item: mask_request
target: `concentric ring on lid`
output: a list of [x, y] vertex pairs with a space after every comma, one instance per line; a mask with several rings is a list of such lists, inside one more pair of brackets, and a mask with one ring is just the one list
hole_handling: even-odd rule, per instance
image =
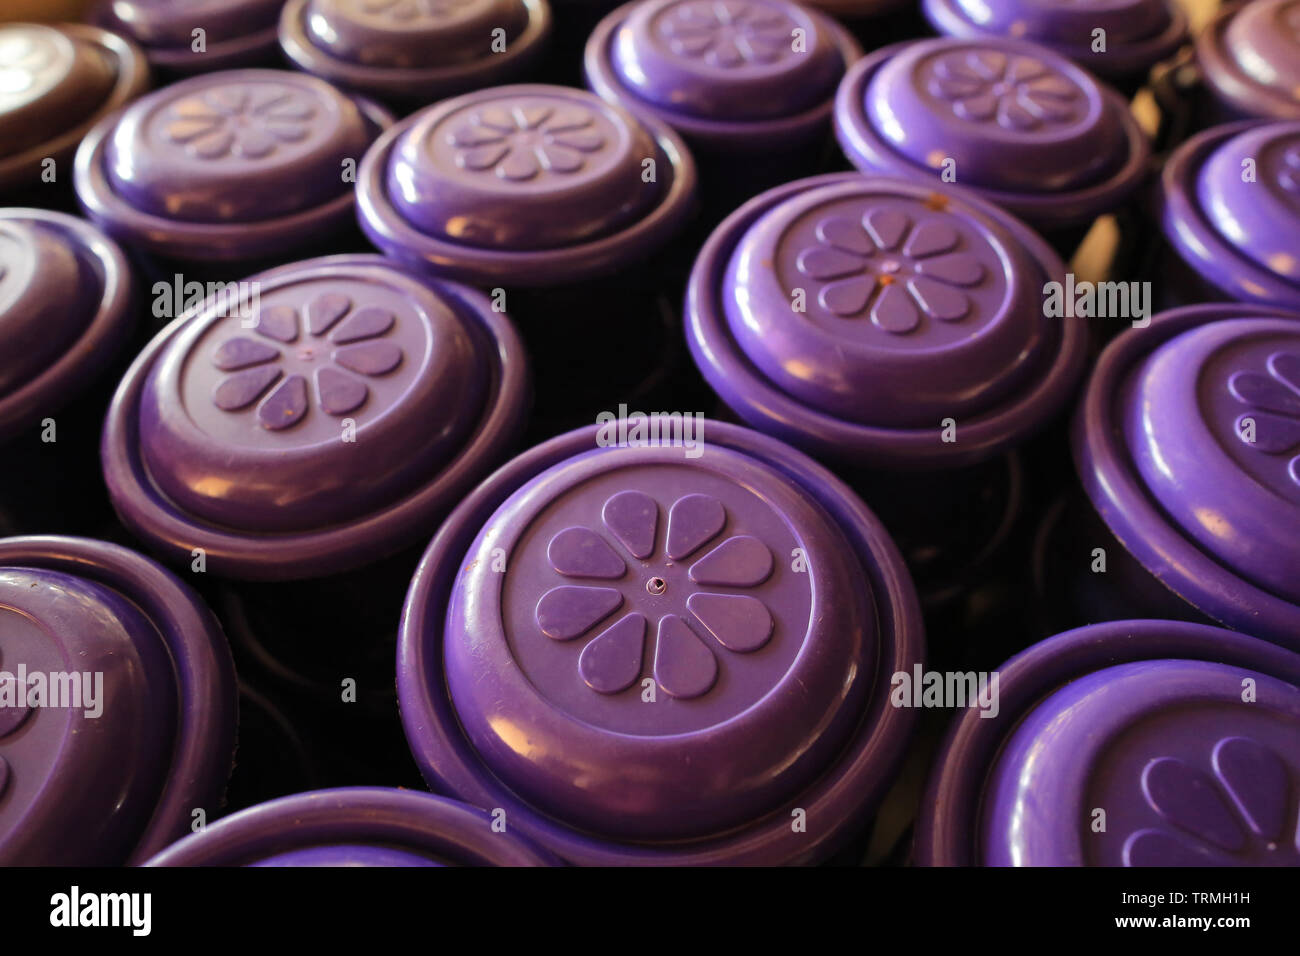
[[[271, 65], [275, 49], [277, 20], [284, 0], [191, 0], [178, 4], [172, 0], [100, 0], [90, 15], [99, 25], [130, 37], [146, 49], [151, 63], [158, 68], [180, 75], [250, 66]], [[202, 30], [202, 48], [196, 49], [196, 30]]]
[[229, 650], [215, 619], [189, 588], [151, 561], [119, 546], [63, 536], [0, 539], [0, 678], [12, 692], [25, 673], [23, 707], [0, 709], [0, 860], [9, 865], [117, 865], [138, 863], [188, 831], [194, 811], [217, 812], [233, 762], [237, 693]]
[[650, 118], [641, 119], [584, 91], [545, 85], [516, 85], [484, 90], [439, 103], [411, 116], [382, 135], [363, 160], [358, 183], [360, 219], [369, 237], [387, 254], [430, 271], [478, 282], [502, 278], [529, 284], [557, 284], [608, 271], [656, 247], [679, 229], [694, 200], [695, 170], [683, 143], [668, 127]]
[[835, 110], [836, 133], [849, 160], [864, 171], [954, 182], [1040, 226], [1061, 227], [1088, 220], [1117, 204], [1137, 186], [1144, 174], [1150, 145], [1120, 96], [1091, 77], [1085, 70], [1043, 46], [997, 38], [975, 40], [942, 38], [905, 42], [881, 49], [853, 66], [840, 85]]
[[110, 233], [152, 251], [177, 259], [251, 259], [320, 241], [321, 234], [350, 223], [354, 201], [348, 171], [392, 118], [380, 108], [347, 96], [317, 78], [289, 71], [245, 70], [205, 74], [184, 80], [148, 95], [117, 116], [106, 119], [88, 135], [78, 151], [75, 174], [77, 193], [88, 214]]
[[[1295, 791], [1300, 785], [1296, 725], [1300, 717], [1300, 655], [1246, 635], [1198, 624], [1158, 620], [1129, 620], [1087, 626], [1041, 641], [998, 667], [997, 713], [972, 706], [954, 720], [938, 755], [920, 807], [914, 854], [920, 865], [1160, 865], [1255, 864], [1283, 862], [1296, 852]], [[1105, 830], [1092, 827], [1098, 807], [1106, 810]], [[1281, 840], [1269, 839], [1275, 829], [1287, 835]]]
[[[1067, 0], [991, 0], [923, 0], [922, 11], [938, 33], [964, 38], [997, 37], [1025, 40], [1042, 44], [1103, 76], [1125, 76], [1144, 71], [1174, 52], [1187, 38], [1187, 18], [1180, 5], [1170, 0], [1102, 0], [1081, 4]], [[1094, 50], [1098, 30], [1103, 31], [1105, 42], [1103, 50]]]
[[[1150, 660], [1103, 668], [1058, 689], [1027, 713], [1009, 736], [990, 773], [983, 822], [984, 862], [989, 865], [1062, 866], [1117, 866], [1300, 865], [1293, 795], [1300, 783], [1300, 688], [1261, 672], [1199, 660]], [[1093, 827], [1094, 808], [1105, 808], [1105, 828]], [[1256, 695], [1243, 703], [1246, 686]]]
[[104, 432], [103, 463], [114, 507], [134, 531], [175, 556], [204, 547], [210, 569], [229, 576], [269, 579], [312, 577], [360, 565], [394, 551], [424, 532], [512, 441], [522, 420], [528, 376], [521, 346], [508, 319], [479, 294], [462, 286], [419, 277], [378, 256], [337, 256], [297, 263], [251, 277], [231, 297], [214, 297], [162, 331], [142, 353], [120, 386]]
[[1275, 119], [1300, 119], [1300, 2], [1296, 0], [1255, 0], [1249, 3], [1226, 5], [1212, 22], [1201, 31], [1196, 40], [1196, 52], [1204, 80], [1216, 95], [1239, 115]]
[[[696, 363], [719, 396], [747, 422], [795, 444], [834, 458], [899, 468], [936, 467], [981, 460], [1024, 438], [1059, 409], [1083, 372], [1088, 331], [1081, 321], [1047, 317], [1042, 293], [1047, 283], [1063, 281], [1064, 265], [1029, 228], [963, 190], [935, 191], [914, 181], [836, 173], [778, 187], [742, 206], [713, 233], [698, 258], [687, 289], [687, 335]], [[943, 440], [944, 421], [953, 421], [959, 440]]]
[[[888, 704], [888, 675], [919, 661], [916, 598], [896, 551], [873, 516], [829, 473], [787, 446], [737, 426], [705, 421], [697, 436], [708, 448], [695, 456], [685, 435], [622, 442], [603, 426], [575, 431], [532, 449], [500, 470], [452, 515], [430, 547], [409, 592], [399, 639], [399, 699], [409, 742], [428, 781], [466, 799], [503, 809], [518, 828], [574, 863], [784, 863], [822, 859], [884, 791], [910, 728], [910, 712]], [[811, 822], [805, 833], [791, 827], [792, 813]]]
[[432, 100], [512, 79], [535, 59], [550, 31], [550, 9], [547, 0], [436, 0], [432, 2], [408, 2], [404, 0], [288, 0], [280, 16], [280, 43], [286, 54], [303, 70], [356, 90], [367, 92], [393, 101], [427, 103]]
[[131, 43], [106, 31], [74, 24], [55, 26], [0, 23], [0, 188], [10, 188], [49, 172], [50, 160], [58, 167], [75, 149], [81, 138], [96, 121], [142, 93], [148, 85], [148, 68], [142, 53]]
[[550, 866], [559, 862], [512, 827], [505, 830], [494, 829], [494, 817], [485, 810], [431, 794], [376, 787], [349, 787], [306, 792], [279, 798], [237, 812], [176, 843], [146, 862], [151, 867], [204, 866]]
[[1296, 538], [1285, 531], [1300, 523], [1300, 485], [1289, 470], [1300, 449], [1291, 353], [1300, 349], [1300, 314], [1266, 306], [1234, 303], [1181, 308], [1155, 316], [1147, 328], [1132, 329], [1114, 340], [1099, 358], [1073, 424], [1074, 458], [1085, 490], [1102, 519], [1133, 557], [1176, 596], [1213, 620], [1290, 647], [1300, 647], [1300, 609], [1294, 578]]
[[5, 440], [60, 408], [88, 387], [125, 345], [133, 327], [131, 270], [121, 250], [91, 225], [68, 215], [33, 209], [0, 209], [0, 339], [6, 344], [0, 355], [0, 440]]
[[1168, 242], [1197, 274], [1228, 297], [1244, 301], [1273, 303], [1290, 308], [1300, 307], [1300, 198], [1300, 122], [1296, 121], [1262, 123], [1250, 121], [1214, 127], [1184, 142], [1167, 161], [1161, 175], [1162, 225]]

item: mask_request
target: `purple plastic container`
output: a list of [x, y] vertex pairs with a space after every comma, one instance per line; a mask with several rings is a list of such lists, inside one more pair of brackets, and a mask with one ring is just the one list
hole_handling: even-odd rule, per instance
[[923, 13], [937, 32], [949, 36], [967, 39], [1005, 38], [1035, 42], [1069, 58], [1098, 76], [1119, 80], [1141, 80], [1154, 64], [1172, 55], [1188, 38], [1187, 16], [1178, 0], [1109, 0], [1080, 4], [1064, 0], [922, 0]]
[[1263, 123], [1249, 121], [1215, 127], [1188, 140], [1168, 159], [1161, 173], [1161, 221], [1167, 246], [1158, 280], [1166, 292], [1184, 298], [1259, 302], [1300, 310], [1300, 121]]
[[338, 256], [301, 262], [252, 277], [260, 296], [252, 309], [212, 300], [162, 331], [138, 357], [121, 383], [105, 424], [102, 451], [104, 473], [114, 506], [129, 529], [173, 559], [190, 564], [193, 549], [204, 549], [208, 570], [221, 577], [258, 580], [317, 578], [366, 564], [418, 540], [507, 452], [522, 426], [529, 388], [525, 354], [509, 320], [482, 295], [458, 284], [424, 278], [378, 256]]
[[421, 3], [408, 0], [288, 0], [281, 13], [279, 35], [284, 54], [299, 68], [339, 85], [377, 98], [404, 111], [471, 90], [514, 80], [534, 70], [551, 32], [551, 12], [548, 0], [443, 0]]
[[1300, 656], [1243, 635], [1203, 625], [1136, 619], [1080, 628], [1043, 641], [1004, 664], [999, 673], [1000, 712], [992, 719], [972, 708], [956, 719], [941, 750], [922, 805], [916, 833], [915, 860], [923, 865], [1066, 866], [1190, 866], [1299, 865], [1295, 793], [1300, 789]]
[[[0, 539], [0, 666], [4, 706], [0, 706], [0, 864], [100, 866], [142, 862], [188, 831], [196, 809], [213, 816], [219, 809], [234, 755], [237, 695], [229, 651], [214, 618], [190, 589], [154, 562], [118, 546], [86, 539], [50, 536]], [[62, 697], [74, 686], [87, 696]]]
[[88, 216], [115, 238], [157, 260], [181, 264], [186, 275], [219, 267], [229, 280], [247, 276], [250, 263], [279, 263], [354, 235], [354, 178], [363, 154], [392, 117], [376, 105], [346, 96], [320, 79], [291, 71], [241, 70], [195, 76], [154, 92], [94, 127], [78, 148], [75, 173], [78, 197]]
[[[56, 25], [0, 24], [0, 71], [6, 79], [0, 94], [0, 192], [32, 186], [54, 174], [54, 184], [70, 181], [70, 162], [79, 142], [100, 119], [142, 94], [149, 86], [149, 68], [141, 51], [128, 41], [112, 33], [92, 27], [73, 24]], [[24, 204], [32, 201], [28, 191]]]
[[1292, 0], [1254, 0], [1248, 3], [1227, 4], [1218, 15], [1197, 37], [1195, 51], [1204, 84], [1213, 98], [1218, 113], [1230, 119], [1250, 117], [1283, 120], [1300, 119], [1300, 6]]
[[861, 57], [861, 47], [841, 25], [815, 10], [786, 0], [762, 0], [730, 5], [701, 0], [635, 0], [614, 10], [598, 25], [588, 41], [584, 61], [587, 83], [597, 94], [640, 115], [655, 117], [679, 131], [699, 158], [709, 156], [728, 165], [719, 175], [719, 184], [762, 156], [814, 151], [828, 141], [835, 90], [848, 65]]
[[103, 27], [129, 37], [144, 48], [153, 67], [168, 78], [236, 68], [279, 65], [276, 28], [283, 0], [100, 0], [90, 14], [91, 19]]
[[409, 592], [399, 637], [398, 692], [408, 740], [429, 785], [481, 806], [499, 809], [514, 827], [571, 862], [583, 864], [778, 864], [824, 860], [862, 828], [893, 780], [914, 722], [914, 712], [888, 704], [889, 675], [920, 663], [924, 641], [915, 594], [899, 554], [873, 514], [837, 479], [789, 446], [737, 426], [706, 421], [695, 456], [685, 440], [607, 445], [598, 428], [580, 429], [538, 446], [504, 467], [463, 502], [431, 543]]
[[147, 862], [148, 867], [203, 866], [310, 867], [557, 866], [559, 861], [516, 832], [495, 830], [493, 818], [483, 810], [430, 794], [385, 788], [359, 787], [321, 790], [279, 798], [233, 814], [176, 843]]
[[1121, 96], [1075, 64], [1044, 46], [1001, 38], [973, 39], [937, 38], [900, 43], [874, 52], [851, 68], [839, 87], [834, 117], [836, 134], [848, 159], [861, 170], [909, 177], [927, 182], [956, 182], [1046, 232], [1082, 226], [1123, 203], [1146, 177], [1150, 150], [1149, 142]]
[[1098, 361], [1073, 424], [1074, 455], [1085, 492], [1122, 549], [1184, 605], [1214, 622], [1294, 648], [1300, 648], [1300, 502], [1300, 314], [1261, 306], [1224, 304], [1190, 307], [1159, 314], [1147, 328], [1130, 330], [1113, 341]]

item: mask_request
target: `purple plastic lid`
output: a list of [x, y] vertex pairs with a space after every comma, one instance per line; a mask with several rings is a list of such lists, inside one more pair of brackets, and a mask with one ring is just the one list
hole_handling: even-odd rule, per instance
[[0, 188], [8, 189], [38, 178], [46, 169], [46, 160], [53, 159], [58, 165], [71, 155], [88, 129], [104, 116], [141, 94], [148, 87], [148, 67], [142, 53], [131, 43], [105, 30], [73, 24], [54, 26], [16, 23], [0, 25]]
[[67, 403], [94, 380], [125, 346], [133, 327], [131, 272], [121, 249], [87, 222], [63, 214], [33, 209], [0, 209], [0, 342], [0, 441], [11, 437]]
[[835, 132], [849, 160], [862, 171], [900, 175], [927, 181], [954, 181], [1039, 227], [1057, 228], [1085, 222], [1121, 203], [1143, 180], [1150, 151], [1149, 143], [1120, 95], [1065, 58], [1037, 44], [992, 37], [975, 40], [944, 38], [911, 41], [882, 48], [852, 66], [840, 85], [835, 110]]
[[907, 4], [910, 0], [809, 0], [804, 5], [824, 12], [846, 22], [854, 23], [889, 14]]
[[512, 79], [530, 66], [544, 47], [552, 26], [548, 0], [291, 0], [285, 4], [280, 21], [280, 42], [286, 55], [302, 69], [341, 85], [385, 99], [423, 103]]
[[1228, 4], [1197, 37], [1196, 54], [1204, 80], [1216, 96], [1239, 114], [1271, 119], [1300, 119], [1300, 3], [1295, 0], [1254, 0], [1248, 3]]
[[1300, 558], [1300, 313], [1235, 304], [1181, 308], [1156, 316], [1148, 328], [1129, 330], [1109, 346], [1097, 364], [1075, 423], [1075, 456], [1086, 491], [1106, 523], [1130, 552], [1167, 587], [1213, 620], [1291, 647], [1300, 647], [1300, 591], [1293, 573]]
[[1162, 172], [1162, 225], [1169, 243], [1194, 271], [1229, 298], [1300, 308], [1300, 171], [1300, 121], [1262, 123], [1248, 121], [1215, 127], [1188, 140], [1169, 158]]
[[[1127, 76], [1143, 72], [1175, 52], [1187, 38], [1187, 17], [1177, 0], [1095, 0], [1084, 4], [1068, 0], [922, 0], [922, 11], [936, 31], [950, 36], [977, 39], [995, 36], [1036, 42], [1084, 66], [1100, 76]], [[1095, 30], [1104, 30], [1105, 49], [1095, 51]]]
[[710, 0], [638, 0], [618, 8], [601, 21], [587, 42], [584, 65], [588, 85], [603, 98], [665, 121], [694, 143], [730, 150], [785, 148], [826, 133], [836, 88], [848, 64], [861, 57], [861, 49], [848, 31], [821, 13], [786, 0], [747, 0], [727, 3]]
[[436, 104], [399, 123], [380, 137], [362, 162], [357, 190], [361, 224], [374, 243], [388, 255], [434, 273], [481, 284], [502, 279], [529, 285], [562, 284], [612, 270], [644, 256], [678, 231], [693, 208], [695, 167], [681, 139], [665, 125], [648, 117], [641, 119], [584, 91], [545, 85], [515, 85], [484, 90]]
[[[175, 73], [186, 74], [230, 69], [235, 67], [271, 65], [275, 60], [276, 29], [283, 0], [184, 0], [100, 0], [90, 17], [101, 26], [130, 37], [144, 48], [153, 66]], [[198, 30], [203, 30], [201, 48], [195, 49], [199, 44]]]
[[444, 798], [414, 791], [374, 787], [348, 787], [307, 792], [283, 797], [236, 812], [177, 842], [147, 862], [148, 866], [350, 867], [463, 866], [557, 866], [559, 861], [511, 828], [508, 821], [504, 830], [489, 812]]
[[1094, 865], [1127, 866], [1294, 865], [1300, 862], [1295, 806], [1300, 780], [1300, 657], [1262, 641], [1213, 627], [1165, 621], [1122, 621], [1079, 628], [1033, 646], [999, 668], [999, 711], [992, 717], [974, 707], [957, 716], [937, 759], [917, 825], [915, 859], [925, 865]]
[[187, 831], [195, 809], [216, 813], [233, 760], [237, 694], [229, 651], [216, 620], [188, 587], [150, 560], [114, 545], [74, 537], [0, 538], [0, 684], [0, 811], [0, 865], [117, 865], [142, 861]]
[[121, 385], [106, 423], [102, 452], [110, 496], [125, 524], [154, 545], [185, 561], [193, 548], [205, 549], [210, 570], [233, 577], [277, 579], [317, 576], [366, 563], [417, 539], [510, 447], [523, 421], [529, 385], [523, 349], [508, 318], [472, 289], [415, 275], [379, 256], [340, 256], [306, 261], [260, 274], [241, 284], [241, 300], [212, 299], [165, 328], [137, 359]]
[[[713, 233], [698, 257], [688, 288], [686, 314], [689, 342], [698, 367], [728, 406], [749, 423], [798, 446], [833, 458], [896, 467], [939, 467], [986, 458], [1021, 440], [1059, 411], [1083, 373], [1088, 334], [1083, 322], [1045, 317], [1042, 290], [1046, 281], [1061, 281], [1065, 269], [1059, 258], [1027, 227], [966, 191], [891, 178], [834, 173], [777, 187], [741, 207]], [[955, 419], [957, 442], [944, 440], [946, 419]]]
[[92, 129], [78, 150], [75, 173], [77, 194], [88, 215], [115, 237], [168, 257], [185, 260], [246, 260], [289, 253], [351, 223], [354, 197], [348, 174], [391, 117], [376, 106], [348, 97], [320, 79], [288, 71], [242, 70], [191, 77], [150, 94]]
[[[822, 858], [859, 825], [887, 788], [912, 724], [908, 712], [888, 705], [889, 675], [921, 658], [921, 633], [914, 592], [898, 553], [875, 518], [839, 481], [796, 451], [745, 429], [708, 421], [697, 454], [684, 443], [609, 445], [591, 428], [563, 435], [512, 461], [461, 505], [434, 539], [408, 595], [399, 641], [398, 689], [408, 740], [429, 783], [479, 805], [502, 808], [511, 823], [572, 862], [775, 863]], [[802, 813], [808, 827], [791, 827]]]

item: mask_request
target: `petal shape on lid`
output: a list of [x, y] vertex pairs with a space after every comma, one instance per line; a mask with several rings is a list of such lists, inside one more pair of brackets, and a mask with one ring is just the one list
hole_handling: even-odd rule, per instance
[[604, 539], [589, 529], [582, 527], [571, 527], [554, 534], [548, 546], [548, 558], [554, 570], [563, 575], [573, 577], [584, 577], [613, 580], [623, 576], [626, 571], [626, 564]]
[[772, 572], [774, 564], [770, 549], [756, 538], [748, 535], [738, 535], [728, 539], [707, 554], [692, 566], [689, 573], [691, 580], [699, 584], [714, 586], [753, 587], [765, 581]]
[[1223, 862], [1207, 848], [1190, 845], [1186, 840], [1157, 829], [1144, 829], [1131, 834], [1125, 842], [1122, 857], [1123, 865], [1130, 867], [1189, 866], [1207, 866]]
[[580, 131], [561, 132], [551, 137], [553, 142], [559, 145], [583, 152], [596, 152], [606, 144], [604, 138], [599, 134], [593, 131]]
[[[1277, 352], [1270, 356], [1267, 363], [1269, 369], [1276, 378], [1285, 383], [1300, 396], [1300, 353], [1290, 352]], [[1300, 160], [1296, 163], [1300, 167]]]
[[832, 283], [822, 288], [818, 295], [818, 302], [822, 307], [836, 315], [843, 317], [857, 315], [865, 308], [876, 285], [876, 276], [869, 274], [861, 274], [841, 281]]
[[895, 283], [886, 286], [871, 311], [872, 321], [882, 329], [895, 334], [905, 334], [916, 329], [920, 323], [920, 311], [902, 286]]
[[1230, 392], [1239, 400], [1254, 407], [1284, 415], [1300, 416], [1300, 396], [1274, 377], [1256, 372], [1237, 372], [1229, 378], [1228, 385]]
[[394, 370], [401, 362], [403, 355], [401, 348], [391, 342], [368, 342], [362, 344], [345, 346], [334, 351], [332, 360], [347, 369], [366, 375], [377, 376], [386, 374]]
[[282, 373], [278, 366], [263, 366], [239, 372], [226, 378], [214, 388], [213, 399], [215, 405], [225, 411], [236, 411], [250, 405], [260, 397], [272, 383], [278, 379]]
[[1025, 57], [1016, 57], [1006, 70], [1005, 79], [1014, 83], [1021, 83], [1033, 80], [1043, 76], [1048, 72], [1047, 67], [1040, 61]]
[[654, 664], [654, 676], [660, 687], [671, 696], [681, 699], [691, 699], [706, 693], [715, 683], [718, 671], [716, 659], [710, 650], [680, 617], [668, 614], [659, 621]]
[[1219, 741], [1213, 752], [1213, 764], [1217, 775], [1245, 820], [1255, 832], [1270, 840], [1281, 839], [1291, 799], [1289, 777], [1286, 767], [1276, 753], [1252, 740], [1240, 737], [1229, 737]]
[[395, 322], [395, 317], [390, 311], [376, 307], [366, 307], [356, 311], [343, 322], [331, 336], [331, 341], [338, 344], [346, 344], [383, 335], [391, 329]]
[[769, 609], [756, 598], [746, 595], [695, 593], [688, 598], [687, 606], [699, 621], [720, 644], [729, 650], [742, 653], [752, 652], [764, 646], [771, 638], [775, 625]]
[[295, 341], [298, 337], [298, 325], [296, 309], [286, 306], [274, 306], [269, 308], [261, 309], [255, 321], [255, 330], [262, 335], [287, 344]]
[[448, 141], [453, 145], [464, 148], [468, 148], [504, 142], [505, 134], [499, 130], [481, 125], [471, 123], [460, 126], [448, 136]]
[[1007, 129], [1032, 130], [1041, 125], [1042, 121], [1035, 115], [1018, 102], [1014, 97], [1006, 96], [999, 101], [998, 110], [998, 124]]
[[538, 163], [530, 152], [520, 149], [511, 149], [496, 168], [499, 177], [513, 181], [522, 181], [530, 179], [537, 175], [540, 170]]
[[6, 706], [0, 707], [0, 737], [4, 737], [16, 731], [30, 717], [31, 709], [27, 704], [28, 696], [28, 689], [20, 685], [16, 676], [10, 674], [0, 679], [5, 682], [4, 696], [17, 702], [17, 706]]
[[319, 406], [329, 415], [341, 416], [360, 408], [365, 402], [368, 396], [368, 388], [364, 383], [336, 369], [326, 366], [316, 368], [315, 377]]
[[307, 382], [303, 376], [294, 374], [288, 377], [258, 406], [257, 417], [265, 428], [275, 431], [286, 429], [298, 423], [307, 412]]
[[907, 232], [911, 224], [907, 216], [895, 210], [881, 209], [872, 209], [863, 216], [863, 224], [878, 247], [883, 250], [891, 250], [895, 248]]
[[824, 246], [819, 246], [802, 251], [797, 258], [796, 264], [799, 271], [807, 277], [821, 280], [842, 278], [860, 272], [864, 266], [864, 260], [859, 256], [844, 252], [836, 248]]
[[984, 93], [959, 100], [953, 104], [953, 112], [961, 118], [974, 122], [986, 121], [996, 114], [998, 106], [998, 99], [990, 93]]
[[827, 216], [816, 225], [816, 234], [820, 240], [842, 251], [863, 256], [869, 255], [872, 251], [872, 245], [862, 225], [854, 219], [841, 216]]
[[714, 537], [721, 531], [726, 519], [726, 512], [721, 502], [712, 496], [700, 494], [693, 494], [679, 498], [670, 509], [666, 549], [669, 559], [679, 560], [688, 556]]
[[656, 538], [658, 515], [658, 505], [649, 495], [635, 491], [626, 491], [614, 495], [605, 502], [602, 512], [602, 518], [606, 527], [636, 559], [647, 559], [653, 552]]
[[953, 250], [958, 242], [958, 235], [955, 229], [948, 223], [930, 220], [922, 222], [912, 231], [903, 250], [904, 255], [916, 258], [922, 258]]
[[611, 588], [572, 586], [561, 586], [549, 590], [540, 598], [535, 610], [536, 622], [544, 635], [555, 640], [571, 640], [588, 631], [622, 605], [623, 597], [618, 591]]
[[213, 353], [213, 362], [216, 367], [225, 371], [233, 371], [266, 363], [279, 358], [280, 353], [277, 348], [250, 338], [236, 337], [223, 342]]
[[503, 143], [471, 148], [457, 153], [456, 158], [458, 165], [471, 170], [479, 171], [492, 168], [510, 151], [510, 147]]
[[960, 252], [920, 261], [916, 266], [916, 270], [922, 275], [955, 285], [970, 287], [984, 279], [985, 269], [976, 257], [968, 252]]
[[1149, 762], [1142, 772], [1142, 789], [1150, 806], [1169, 822], [1225, 850], [1235, 851], [1245, 847], [1245, 838], [1231, 810], [1225, 803], [1212, 778], [1178, 759], [1163, 756]]
[[965, 316], [969, 310], [969, 300], [965, 294], [955, 289], [924, 277], [919, 277], [909, 281], [908, 288], [923, 311], [934, 319], [951, 322], [959, 320]]
[[647, 620], [640, 614], [632, 612], [593, 639], [583, 650], [579, 658], [579, 672], [586, 684], [598, 693], [611, 694], [621, 692], [633, 684], [641, 673]]
[[[1300, 420], [1283, 417], [1266, 412], [1259, 412], [1240, 416], [1236, 422], [1237, 435], [1245, 443], [1268, 454], [1279, 454], [1285, 452], [1300, 443]], [[1253, 429], [1253, 441], [1250, 439]]]
[[573, 173], [582, 168], [584, 162], [582, 156], [573, 149], [553, 144], [542, 144], [535, 149], [538, 159], [548, 171], [560, 173]]
[[340, 293], [325, 293], [314, 298], [306, 305], [305, 312], [308, 330], [314, 336], [320, 336], [327, 332], [351, 307], [351, 301], [347, 296]]

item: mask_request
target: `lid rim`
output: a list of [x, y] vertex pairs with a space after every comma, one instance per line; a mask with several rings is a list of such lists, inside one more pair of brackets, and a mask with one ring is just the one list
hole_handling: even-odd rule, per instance
[[1195, 39], [1194, 49], [1202, 80], [1220, 100], [1233, 110], [1245, 117], [1284, 120], [1300, 118], [1300, 103], [1277, 90], [1261, 84], [1242, 73], [1226, 50], [1222, 41], [1222, 33], [1245, 3], [1231, 3], [1222, 8], [1213, 20], [1202, 29]]

